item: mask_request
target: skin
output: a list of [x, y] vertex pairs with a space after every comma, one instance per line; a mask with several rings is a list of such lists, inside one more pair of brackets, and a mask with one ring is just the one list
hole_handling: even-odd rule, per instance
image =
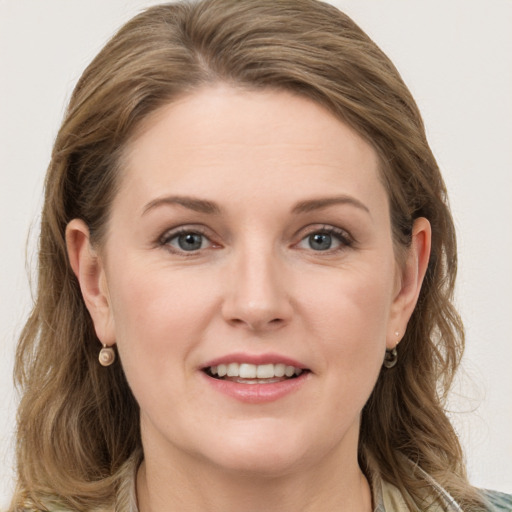
[[[284, 91], [241, 91], [221, 84], [200, 90], [163, 108], [145, 122], [126, 150], [119, 191], [113, 203], [106, 237], [101, 247], [92, 247], [87, 226], [77, 218], [68, 225], [67, 237], [70, 259], [101, 343], [116, 344], [130, 385], [141, 409], [142, 436], [145, 459], [136, 478], [140, 512], [174, 510], [223, 512], [372, 510], [370, 488], [357, 463], [357, 448], [360, 414], [381, 370], [385, 349], [395, 347], [415, 306], [428, 260], [431, 228], [424, 218], [414, 224], [413, 242], [403, 264], [397, 265], [392, 238], [387, 194], [379, 178], [378, 159], [373, 147], [316, 103]], [[210, 386], [202, 370], [206, 362], [234, 352], [253, 355], [276, 354], [297, 360], [309, 370], [299, 389], [271, 402], [249, 403], [225, 395]], [[201, 248], [190, 252], [180, 248], [176, 229], [199, 234]], [[213, 202], [218, 212], [199, 211], [190, 198]], [[332, 244], [328, 250], [318, 250], [310, 235], [317, 233]]]

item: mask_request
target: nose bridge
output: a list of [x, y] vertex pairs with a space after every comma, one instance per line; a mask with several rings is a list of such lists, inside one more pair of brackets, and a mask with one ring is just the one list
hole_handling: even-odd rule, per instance
[[282, 259], [270, 242], [262, 239], [256, 239], [241, 245], [235, 252], [228, 278], [229, 288], [226, 294], [224, 305], [224, 318], [231, 323], [242, 324], [253, 330], [273, 328], [284, 324], [289, 320], [291, 313], [291, 306], [285, 284], [285, 270]]

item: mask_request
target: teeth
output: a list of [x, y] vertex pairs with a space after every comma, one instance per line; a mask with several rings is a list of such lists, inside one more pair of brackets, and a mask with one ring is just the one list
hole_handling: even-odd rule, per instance
[[230, 377], [234, 377], [239, 376], [239, 370], [238, 366], [240, 366], [236, 363], [230, 363], [227, 367], [227, 376]]
[[266, 379], [281, 378], [285, 376], [289, 378], [293, 376], [298, 376], [304, 371], [300, 368], [282, 364], [271, 364], [257, 365], [245, 363], [230, 363], [228, 364], [221, 364], [217, 366], [213, 366], [209, 368], [211, 374], [220, 377], [238, 377], [242, 379]]
[[291, 366], [286, 366], [285, 371], [285, 372], [286, 377], [291, 377], [293, 376], [295, 372], [295, 368]]
[[256, 365], [248, 364], [240, 364], [239, 369], [238, 376], [245, 379], [252, 379], [256, 378], [257, 374], [257, 369]]
[[283, 377], [285, 374], [286, 366], [283, 364], [276, 364], [278, 365], [274, 365], [274, 376], [277, 377]]
[[272, 364], [268, 364], [264, 365], [260, 365], [256, 367], [256, 375], [258, 379], [271, 378], [275, 377], [274, 376], [274, 365]]

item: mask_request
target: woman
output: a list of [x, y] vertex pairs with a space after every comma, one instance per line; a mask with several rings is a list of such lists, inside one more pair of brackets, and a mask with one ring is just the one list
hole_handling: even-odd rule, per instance
[[54, 148], [47, 177], [39, 263], [39, 297], [19, 343], [16, 375], [25, 393], [19, 408], [18, 486], [11, 510], [225, 510], [492, 510], [507, 497], [482, 494], [467, 482], [459, 442], [443, 410], [443, 402], [464, 346], [461, 322], [451, 302], [456, 268], [455, 236], [442, 179], [427, 142], [418, 109], [393, 65], [353, 22], [334, 8], [311, 0], [212, 1], [154, 7], [129, 22], [100, 53], [79, 80]]

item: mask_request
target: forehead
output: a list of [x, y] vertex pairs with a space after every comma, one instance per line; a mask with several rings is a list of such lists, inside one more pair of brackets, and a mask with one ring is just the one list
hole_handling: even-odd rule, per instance
[[253, 91], [242, 90], [220, 84], [205, 88], [183, 97], [163, 107], [146, 119], [128, 146], [123, 159], [121, 182], [121, 189], [129, 187], [149, 196], [159, 196], [161, 189], [172, 188], [175, 193], [190, 193], [186, 188], [193, 184], [197, 192], [206, 195], [222, 192], [229, 196], [230, 187], [238, 187], [252, 193], [279, 193], [283, 201], [290, 189], [312, 194], [324, 194], [330, 188], [345, 188], [339, 192], [357, 195], [373, 195], [376, 190], [383, 191], [380, 181], [378, 156], [372, 146], [323, 107], [313, 101], [286, 91], [273, 90]]

